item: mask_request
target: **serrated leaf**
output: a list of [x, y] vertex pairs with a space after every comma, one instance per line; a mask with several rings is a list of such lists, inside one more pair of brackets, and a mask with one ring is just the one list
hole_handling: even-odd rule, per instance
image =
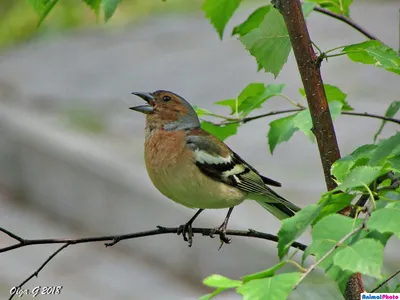
[[295, 272], [291, 273], [280, 274], [275, 276], [262, 279], [252, 280], [237, 288], [237, 292], [243, 296], [243, 300], [280, 300], [287, 299], [291, 293], [294, 286], [303, 274], [299, 272]]
[[230, 124], [222, 126], [217, 126], [211, 123], [212, 122], [202, 121], [201, 124], [201, 128], [208, 132], [209, 133], [215, 135], [219, 140], [223, 141], [230, 136], [235, 135], [237, 132], [237, 128], [239, 127], [239, 123]]
[[366, 237], [367, 238], [373, 239], [379, 241], [382, 245], [386, 246], [386, 245], [388, 241], [393, 235], [392, 233], [382, 233], [375, 230], [370, 230]]
[[217, 0], [219, 1], [211, 0], [205, 0], [202, 8], [205, 12], [207, 17], [218, 33], [220, 38], [222, 39], [224, 30], [226, 25], [232, 16], [239, 6], [242, 0]]
[[325, 8], [337, 14], [343, 14], [348, 17], [350, 13], [349, 9], [351, 4], [353, 0], [330, 0], [328, 1], [324, 0], [307, 0], [305, 1], [318, 3], [321, 7]]
[[245, 95], [248, 97], [243, 97], [243, 91], [239, 97], [239, 106], [238, 110], [242, 116], [246, 116], [255, 109], [261, 108], [261, 105], [270, 98], [281, 94], [285, 86], [284, 84], [270, 84], [265, 87], [252, 95]]
[[[271, 72], [275, 78], [277, 77], [288, 58], [291, 48], [290, 39], [283, 18], [277, 9], [271, 7], [265, 14], [263, 20], [259, 22], [261, 18], [258, 14], [257, 18], [253, 17], [253, 23], [247, 23], [247, 29], [254, 28], [251, 30], [244, 30], [245, 35], [241, 35], [240, 40], [253, 57], [255, 57], [258, 65], [258, 70], [264, 69], [267, 72]], [[303, 10], [305, 17], [312, 11], [309, 6], [304, 6]]]
[[99, 14], [100, 5], [102, 1], [103, 0], [83, 0], [83, 2], [85, 2], [95, 13], [97, 17]]
[[325, 193], [322, 197], [318, 203], [319, 204], [323, 204], [323, 207], [320, 213], [317, 218], [313, 221], [313, 224], [318, 222], [320, 220], [328, 215], [335, 213], [341, 210], [349, 205], [355, 197], [355, 195], [353, 194], [341, 193], [335, 194], [329, 193]]
[[277, 145], [290, 139], [294, 132], [295, 132], [299, 129], [294, 126], [293, 121], [297, 114], [295, 114], [275, 120], [270, 123], [270, 129], [268, 133], [268, 141], [271, 153], [272, 154]]
[[208, 277], [203, 280], [203, 284], [211, 287], [220, 288], [233, 288], [238, 287], [242, 285], [242, 281], [238, 280], [234, 280], [223, 276], [221, 275], [215, 274]]
[[121, 0], [102, 0], [103, 9], [104, 13], [104, 17], [106, 22], [113, 16]]
[[396, 156], [400, 154], [400, 131], [393, 136], [387, 139], [383, 140], [378, 144], [371, 157], [369, 161], [369, 164], [374, 166], [375, 165], [380, 165], [384, 162], [383, 161]]
[[378, 41], [374, 40], [370, 40], [362, 43], [350, 45], [345, 47], [342, 52], [346, 53], [349, 58], [354, 61], [365, 64], [372, 64], [380, 68], [382, 68], [400, 75], [400, 58], [394, 50]]
[[390, 165], [392, 171], [400, 173], [400, 155], [398, 156], [397, 156], [390, 158], [387, 160]]
[[273, 6], [269, 5], [267, 5], [258, 8], [251, 14], [249, 16], [246, 21], [239, 25], [233, 28], [232, 35], [238, 35], [242, 36], [246, 34], [255, 28], [257, 28], [271, 8]]
[[[327, 216], [323, 218], [313, 226], [312, 233], [312, 244], [308, 246], [306, 250], [303, 255], [303, 262], [309, 254], [315, 254], [317, 261], [324, 255], [333, 247], [347, 234], [362, 223], [362, 219], [355, 219], [355, 220], [345, 216], [337, 214], [333, 214]], [[320, 264], [322, 268], [329, 266], [330, 262], [332, 262], [332, 255], [329, 255], [330, 259], [326, 259], [324, 263]], [[356, 239], [354, 238], [350, 238], [342, 244], [345, 245]], [[364, 235], [367, 233], [363, 233]]]
[[344, 270], [348, 270], [354, 272], [354, 273], [359, 272], [363, 274], [378, 278], [382, 277], [381, 276], [381, 269], [383, 261], [383, 253], [384, 249], [383, 245], [379, 242], [375, 240], [371, 239], [363, 239], [358, 241], [352, 245], [338, 251], [335, 255], [333, 259], [334, 264]]
[[[399, 110], [400, 108], [400, 101], [393, 101], [389, 106], [387, 109], [385, 113], [385, 117], [391, 118], [394, 117]], [[383, 120], [381, 125], [378, 130], [374, 136], [374, 142], [375, 142], [378, 136], [382, 131], [384, 127], [387, 122], [386, 120]]]
[[332, 166], [331, 170], [331, 174], [340, 182], [341, 182], [345, 179], [352, 168], [357, 166], [366, 165], [368, 162], [373, 152], [377, 146], [370, 144], [368, 145], [364, 145], [358, 148], [349, 155], [342, 158], [336, 161]]
[[40, 18], [38, 23], [38, 27], [40, 26], [49, 13], [58, 2], [60, 0], [29, 0], [29, 2], [33, 7], [36, 12], [39, 16]]
[[237, 109], [237, 99], [225, 99], [227, 100], [223, 100], [216, 102], [215, 103], [215, 104], [223, 106], [227, 106], [231, 108], [231, 112], [230, 115], [232, 115], [236, 113]]
[[400, 238], [400, 209], [390, 208], [383, 208], [373, 212], [367, 224], [368, 228], [376, 230], [382, 233], [393, 233]]
[[[298, 113], [296, 117], [294, 118], [293, 122], [294, 126], [302, 131], [311, 141], [315, 141], [315, 137], [313, 133], [311, 131], [312, 126], [313, 126], [309, 108]], [[329, 106], [332, 119], [334, 120], [340, 115], [343, 104], [337, 101], [333, 101], [329, 103]]]
[[206, 109], [197, 107], [198, 106], [193, 106], [194, 109], [198, 117], [207, 116], [212, 115], [212, 112]]
[[217, 295], [221, 293], [227, 289], [225, 288], [217, 288], [216, 290], [209, 294], [203, 296], [198, 299], [201, 300], [210, 300], [212, 299]]
[[286, 263], [286, 261], [284, 261], [272, 267], [262, 271], [244, 276], [242, 278], [244, 283], [252, 280], [265, 278], [274, 276], [276, 271], [283, 267]]
[[269, 12], [265, 16], [263, 20], [257, 28], [255, 28], [239, 39], [244, 45], [251, 55], [255, 57], [258, 64], [267, 72], [271, 72], [276, 79], [286, 61], [291, 50], [291, 44], [284, 20], [279, 11], [272, 7]]
[[369, 186], [368, 185], [379, 176], [381, 171], [382, 167], [359, 166], [351, 170], [342, 183], [341, 183], [333, 190], [335, 191], [340, 190], [345, 191], [352, 188], [361, 187], [365, 185]]
[[317, 204], [313, 204], [303, 208], [292, 217], [287, 219], [282, 220], [282, 225], [278, 233], [279, 240], [278, 243], [278, 255], [281, 260], [287, 253], [292, 243], [303, 233], [319, 214], [323, 206]]

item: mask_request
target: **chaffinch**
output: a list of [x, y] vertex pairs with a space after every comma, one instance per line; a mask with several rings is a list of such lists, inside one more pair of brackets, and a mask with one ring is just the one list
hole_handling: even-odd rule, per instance
[[293, 216], [300, 208], [280, 196], [266, 185], [281, 187], [280, 183], [263, 176], [219, 139], [200, 128], [200, 122], [195, 111], [187, 101], [178, 95], [168, 91], [159, 90], [152, 93], [131, 93], [142, 98], [148, 104], [132, 107], [130, 109], [146, 114], [145, 141], [145, 162], [148, 174], [155, 187], [165, 196], [178, 203], [187, 207], [199, 209], [196, 213], [186, 224], [181, 226], [178, 234], [182, 233], [184, 240], [192, 244], [192, 223], [204, 209], [213, 209], [230, 208], [223, 223], [214, 232], [219, 232], [221, 241], [229, 243], [225, 235], [226, 229], [233, 207], [248, 199], [254, 199], [262, 206], [280, 220]]

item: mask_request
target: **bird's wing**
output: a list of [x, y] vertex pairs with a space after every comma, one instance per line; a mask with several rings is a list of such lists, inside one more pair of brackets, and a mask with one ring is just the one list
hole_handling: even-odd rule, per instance
[[195, 163], [202, 173], [216, 180], [235, 187], [250, 194], [250, 198], [255, 200], [274, 215], [280, 219], [292, 216], [301, 209], [281, 196], [265, 185], [271, 183], [276, 186], [280, 186], [280, 183], [260, 175], [252, 166], [247, 163], [227, 146], [215, 137], [202, 130], [199, 129], [186, 136], [186, 144], [194, 153], [194, 157]]

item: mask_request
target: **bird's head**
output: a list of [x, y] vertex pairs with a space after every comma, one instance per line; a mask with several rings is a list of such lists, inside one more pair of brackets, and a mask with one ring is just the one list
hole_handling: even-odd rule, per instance
[[132, 94], [141, 98], [147, 102], [147, 104], [129, 108], [131, 109], [146, 114], [146, 118], [147, 126], [153, 129], [176, 130], [181, 130], [192, 129], [200, 127], [200, 123], [197, 114], [193, 108], [185, 99], [174, 93], [162, 90], [159, 90], [151, 93], [145, 93], [133, 92]]

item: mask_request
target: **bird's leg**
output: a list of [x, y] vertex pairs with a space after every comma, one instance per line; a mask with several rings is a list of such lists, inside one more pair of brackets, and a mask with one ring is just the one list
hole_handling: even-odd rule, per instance
[[226, 231], [229, 219], [234, 207], [230, 207], [232, 208], [229, 208], [228, 212], [223, 222], [220, 226], [216, 228], [210, 233], [210, 237], [213, 237], [213, 234], [218, 231], [219, 231], [220, 241], [221, 239], [221, 244], [220, 248], [222, 247], [223, 243], [225, 243], [229, 244], [231, 241], [226, 235]]
[[188, 242], [188, 246], [191, 247], [192, 245], [193, 239], [192, 224], [194, 221], [198, 216], [204, 209], [199, 209], [195, 214], [186, 224], [179, 226], [177, 234], [180, 235], [182, 232], [183, 239]]

